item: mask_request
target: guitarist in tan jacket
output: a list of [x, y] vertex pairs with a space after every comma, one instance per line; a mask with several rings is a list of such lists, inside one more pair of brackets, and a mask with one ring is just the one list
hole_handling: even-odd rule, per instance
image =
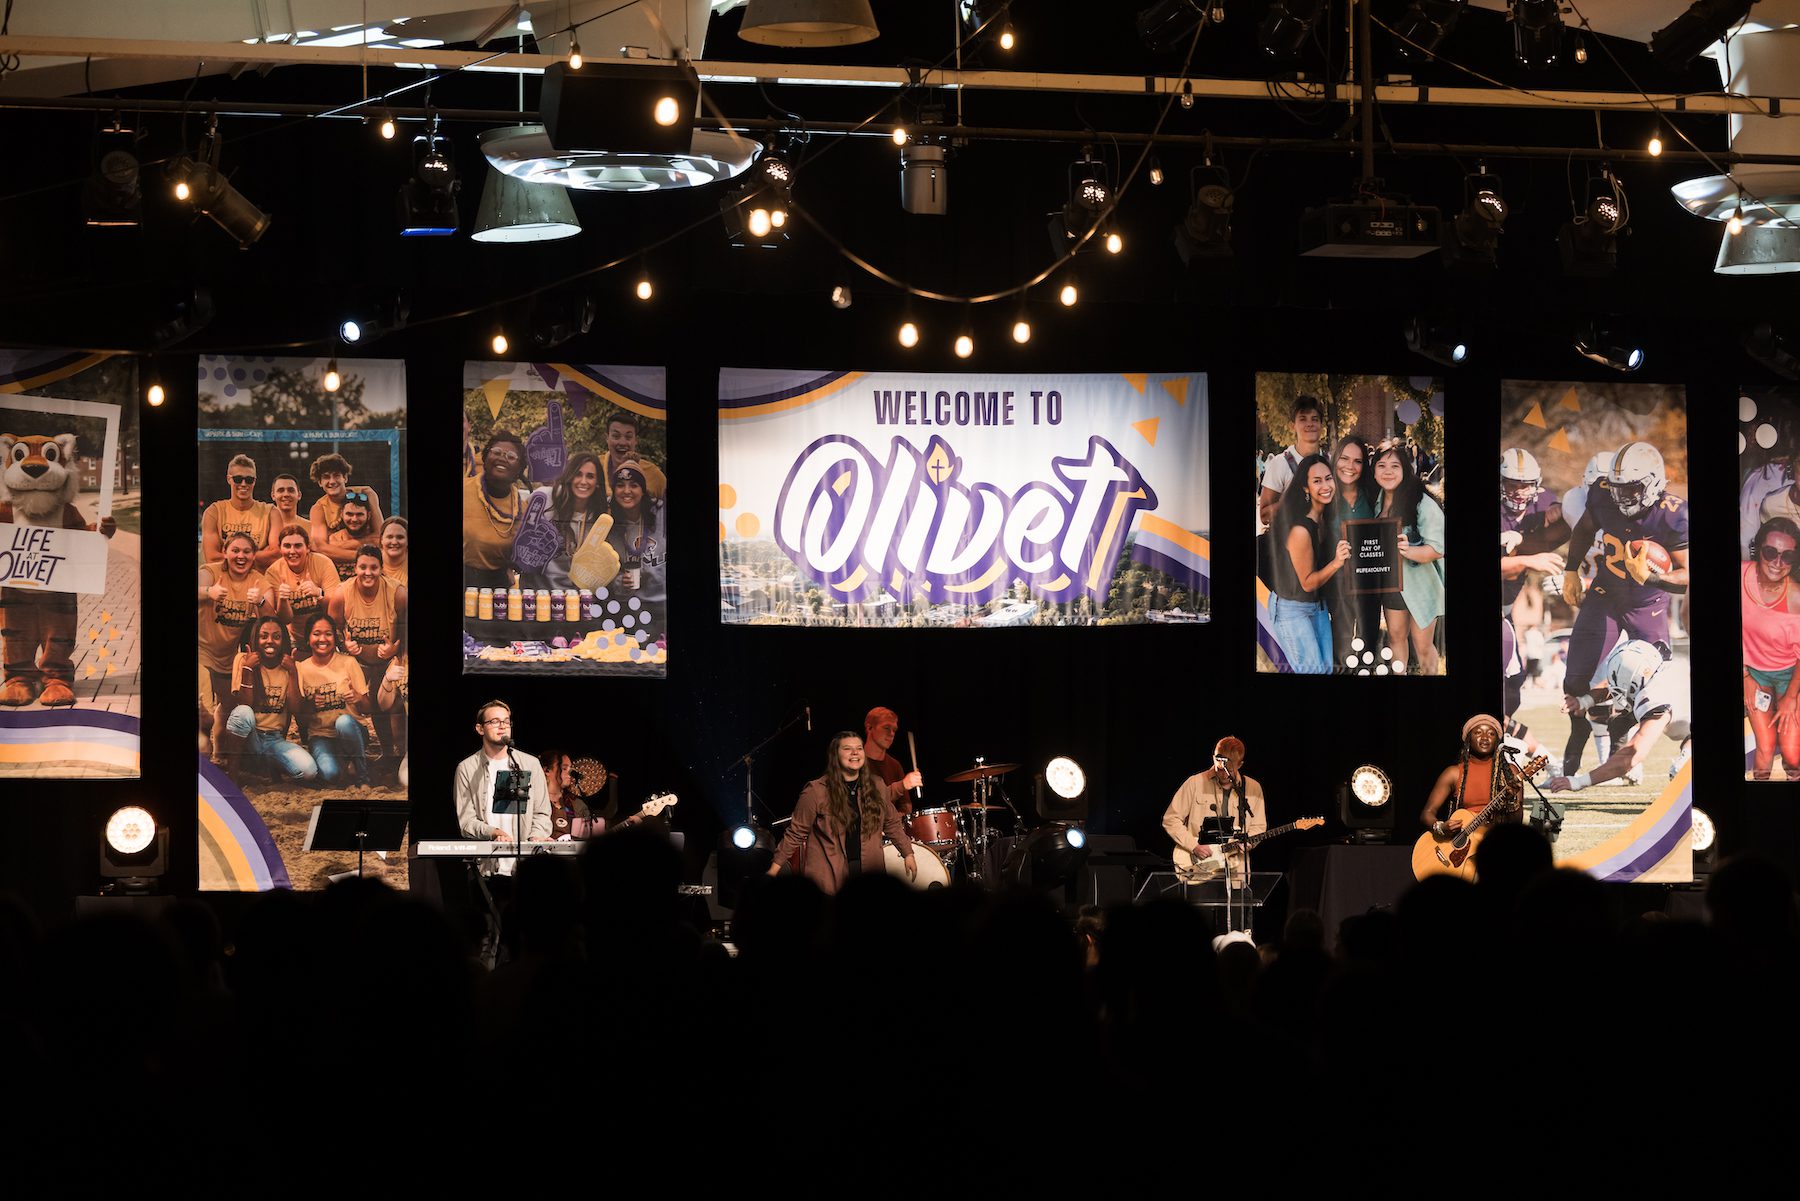
[[1212, 768], [1189, 777], [1175, 794], [1163, 817], [1163, 827], [1175, 844], [1174, 857], [1178, 874], [1190, 879], [1203, 879], [1217, 874], [1222, 863], [1230, 868], [1234, 883], [1241, 881], [1243, 866], [1240, 852], [1223, 853], [1197, 839], [1203, 822], [1212, 817], [1239, 817], [1241, 808], [1246, 811], [1237, 831], [1251, 837], [1267, 830], [1265, 802], [1260, 784], [1240, 772], [1245, 755], [1244, 742], [1233, 736], [1225, 736], [1216, 745]]

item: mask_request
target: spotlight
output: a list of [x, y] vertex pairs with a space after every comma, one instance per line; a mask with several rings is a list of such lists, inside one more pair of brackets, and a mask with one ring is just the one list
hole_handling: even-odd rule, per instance
[[906, 320], [898, 329], [898, 341], [901, 346], [908, 349], [915, 348], [920, 339], [919, 331], [915, 323]]
[[1269, 6], [1258, 28], [1258, 43], [1263, 52], [1270, 57], [1283, 59], [1295, 57], [1307, 42], [1325, 7], [1324, 0], [1275, 0]]
[[946, 151], [945, 146], [925, 141], [908, 143], [901, 151], [901, 202], [905, 212], [924, 215], [945, 215], [948, 209]]
[[510, 343], [503, 329], [497, 329], [491, 337], [490, 345], [493, 355], [506, 355], [510, 347]]
[[[534, 302], [530, 322], [530, 337], [535, 346], [548, 349], [590, 331], [595, 319], [597, 306], [594, 297], [585, 291], [540, 295]], [[502, 355], [506, 351], [497, 345], [495, 352]]]
[[1616, 267], [1618, 234], [1629, 225], [1629, 209], [1623, 188], [1609, 170], [1604, 173], [1584, 211], [1563, 226], [1559, 234], [1559, 244], [1566, 274], [1580, 276], [1602, 276], [1610, 274]]
[[393, 292], [381, 297], [372, 303], [362, 305], [338, 322], [338, 338], [347, 346], [374, 341], [381, 336], [406, 327], [406, 319], [412, 315], [412, 307], [404, 292]]
[[1079, 254], [1095, 247], [1095, 239], [1089, 238], [1076, 246], [1102, 219], [1112, 198], [1112, 190], [1105, 165], [1093, 157], [1092, 147], [1084, 147], [1081, 158], [1069, 167], [1069, 198], [1062, 209], [1049, 216], [1049, 231], [1053, 253], [1059, 257], [1068, 254], [1073, 248]]
[[790, 201], [788, 186], [765, 177], [753, 177], [730, 192], [720, 203], [721, 216], [725, 224], [730, 244], [737, 247], [777, 248], [787, 240], [786, 226]]
[[82, 204], [86, 225], [93, 227], [138, 227], [142, 218], [141, 167], [135, 152], [135, 133], [116, 126], [97, 135], [95, 147], [95, 166], [82, 190]]
[[166, 349], [188, 339], [206, 327], [214, 317], [215, 309], [209, 289], [202, 287], [174, 289], [165, 299], [165, 315], [152, 326], [149, 332], [149, 342], [158, 350]]
[[335, 357], [331, 357], [328, 363], [327, 369], [322, 378], [322, 386], [327, 393], [336, 393], [341, 389], [342, 380]]
[[99, 872], [101, 877], [114, 881], [106, 890], [132, 894], [148, 894], [157, 879], [167, 870], [169, 835], [167, 829], [159, 827], [152, 815], [140, 806], [125, 806], [112, 813], [107, 821], [101, 838]]
[[[1529, 70], [1542, 70], [1554, 64], [1559, 56], [1564, 32], [1559, 0], [1513, 0], [1510, 13], [1514, 28], [1515, 53], [1519, 64]], [[1578, 61], [1585, 52], [1584, 48], [1578, 48]]]
[[1624, 331], [1603, 323], [1589, 321], [1582, 324], [1576, 333], [1573, 344], [1577, 353], [1591, 361], [1621, 372], [1636, 371], [1644, 362], [1644, 352], [1633, 337]]
[[967, 359], [971, 357], [974, 351], [974, 341], [971, 333], [964, 331], [957, 336], [954, 343], [954, 353], [958, 358]]
[[1049, 822], [1080, 821], [1088, 815], [1087, 774], [1081, 770], [1081, 765], [1066, 755], [1059, 755], [1044, 765], [1044, 769], [1033, 782], [1032, 797], [1037, 806], [1038, 816]]
[[1232, 256], [1231, 223], [1235, 200], [1227, 173], [1220, 167], [1204, 166], [1190, 173], [1190, 187], [1200, 173], [1206, 173], [1209, 181], [1193, 189], [1193, 199], [1185, 218], [1174, 230], [1175, 247], [1185, 265], [1191, 265], [1196, 258], [1222, 258]]
[[1694, 806], [1691, 810], [1691, 846], [1694, 853], [1701, 854], [1712, 850], [1716, 840], [1716, 826], [1708, 813]]
[[1453, 222], [1456, 243], [1454, 258], [1457, 263], [1491, 268], [1496, 262], [1497, 243], [1509, 211], [1500, 191], [1500, 180], [1479, 168], [1476, 173], [1466, 176], [1464, 183], [1464, 207]]
[[221, 140], [218, 136], [215, 119], [202, 141], [197, 161], [183, 157], [177, 161], [176, 170], [181, 182], [177, 190], [177, 196], [190, 202], [237, 242], [242, 249], [247, 249], [262, 237], [271, 222], [270, 216], [244, 197], [219, 170]]
[[747, 825], [740, 825], [731, 832], [730, 839], [732, 846], [739, 850], [749, 850], [757, 844], [758, 833], [756, 829]]
[[745, 890], [768, 871], [776, 841], [766, 829], [745, 823], [730, 830], [720, 836], [716, 850], [716, 899], [719, 906], [727, 910], [735, 910]]
[[1344, 826], [1352, 832], [1357, 842], [1386, 842], [1394, 829], [1396, 813], [1391, 780], [1380, 767], [1365, 764], [1356, 768], [1346, 783], [1339, 788], [1339, 817]]
[[1775, 374], [1787, 380], [1800, 380], [1800, 342], [1786, 333], [1777, 332], [1768, 322], [1760, 322], [1744, 332], [1739, 340], [1747, 355]]
[[1415, 353], [1446, 366], [1457, 366], [1463, 364], [1468, 352], [1468, 346], [1449, 322], [1434, 322], [1422, 317], [1414, 317], [1408, 321], [1405, 331], [1406, 345]]
[[1653, 56], [1664, 67], [1678, 69], [1685, 66], [1746, 18], [1756, 0], [1695, 0], [1685, 12], [1669, 25], [1652, 33], [1650, 44]]
[[400, 187], [396, 203], [401, 236], [450, 236], [457, 232], [459, 225], [456, 197], [461, 187], [450, 142], [437, 134], [437, 120], [434, 116], [431, 134], [416, 136], [413, 142], [413, 175]]
[[830, 294], [830, 301], [833, 307], [840, 310], [851, 308], [853, 301], [852, 291], [849, 286], [840, 284], [833, 287]]
[[1064, 835], [1070, 847], [1079, 850], [1086, 847], [1087, 839], [1085, 832], [1080, 826], [1070, 826], [1064, 831]]
[[1076, 822], [1052, 822], [1033, 831], [1009, 853], [1002, 869], [1002, 879], [1028, 887], [1046, 890], [1064, 888], [1074, 881], [1086, 860], [1088, 840], [1084, 830]]
[[1161, 53], [1184, 48], [1196, 28], [1211, 15], [1212, 0], [1160, 0], [1155, 4], [1142, 10], [1136, 15], [1136, 26], [1141, 42], [1152, 52]]
[[1413, 61], [1427, 61], [1435, 57], [1436, 50], [1452, 30], [1467, 6], [1467, 0], [1409, 0], [1407, 10], [1395, 23], [1393, 28], [1399, 39], [1396, 51], [1403, 58]]

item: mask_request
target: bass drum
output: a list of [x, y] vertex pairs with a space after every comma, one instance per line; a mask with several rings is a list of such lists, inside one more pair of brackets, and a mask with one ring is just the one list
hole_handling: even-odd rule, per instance
[[913, 845], [917, 870], [916, 878], [908, 880], [903, 858], [897, 846], [892, 843], [885, 843], [883, 849], [885, 871], [918, 890], [948, 887], [950, 882], [949, 875], [941, 858], [930, 848], [916, 841]]

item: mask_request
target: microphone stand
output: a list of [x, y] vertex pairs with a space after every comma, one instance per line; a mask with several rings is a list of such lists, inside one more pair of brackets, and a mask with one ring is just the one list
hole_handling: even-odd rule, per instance
[[778, 739], [797, 724], [808, 722], [810, 728], [810, 710], [789, 718], [767, 737], [733, 761], [722, 775], [727, 775], [741, 765], [744, 770], [746, 824], [754, 829], [754, 806], [756, 798], [753, 787], [754, 762], [756, 755]]
[[[1551, 801], [1534, 780], [1521, 774], [1524, 784], [1528, 784], [1539, 801], [1539, 809], [1536, 815], [1536, 824], [1542, 828], [1548, 841], [1553, 845], [1557, 842], [1566, 813], [1566, 808]], [[1501, 755], [1517, 770], [1520, 765], [1511, 762], [1519, 753], [1513, 748], [1502, 743]]]

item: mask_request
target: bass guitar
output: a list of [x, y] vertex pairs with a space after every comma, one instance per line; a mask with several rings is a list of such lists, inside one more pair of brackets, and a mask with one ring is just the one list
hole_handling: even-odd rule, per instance
[[1207, 858], [1196, 860], [1186, 848], [1176, 847], [1173, 853], [1176, 873], [1183, 883], [1196, 883], [1212, 878], [1223, 871], [1227, 857], [1222, 851], [1237, 848], [1251, 849], [1272, 838], [1294, 831], [1314, 828], [1325, 824], [1322, 815], [1303, 818], [1272, 828], [1243, 840], [1231, 842]]
[[1504, 772], [1506, 782], [1489, 804], [1479, 811], [1463, 809], [1456, 811], [1464, 817], [1462, 828], [1442, 837], [1428, 829], [1417, 841], [1411, 858], [1416, 880], [1422, 880], [1432, 874], [1452, 874], [1472, 882], [1477, 874], [1475, 858], [1480, 844], [1497, 818], [1517, 811], [1524, 780], [1545, 767], [1550, 759], [1547, 755], [1540, 755], [1526, 762], [1518, 776], [1509, 764]]

